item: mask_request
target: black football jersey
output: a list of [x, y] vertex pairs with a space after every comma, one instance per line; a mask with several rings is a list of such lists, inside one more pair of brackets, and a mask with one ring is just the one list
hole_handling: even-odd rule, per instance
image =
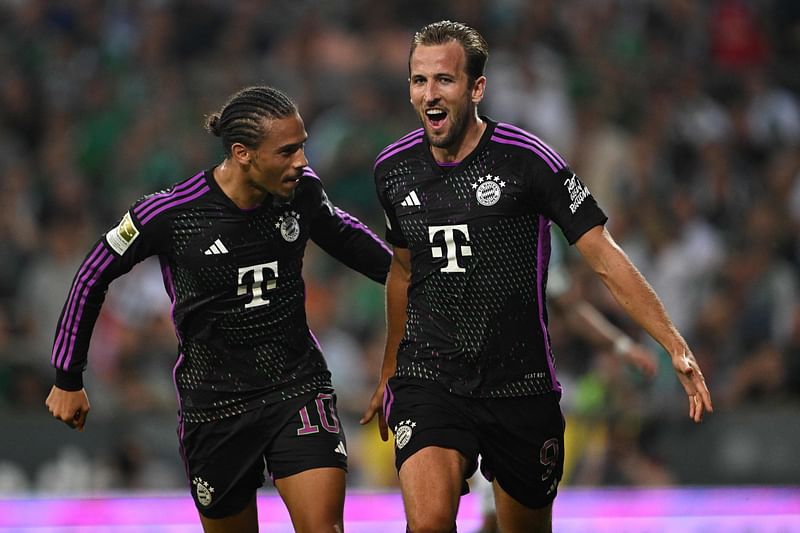
[[170, 298], [179, 349], [173, 373], [184, 421], [202, 422], [231, 416], [258, 407], [332, 385], [319, 345], [306, 323], [304, 282], [301, 276], [305, 246], [309, 238], [342, 262], [383, 284], [392, 258], [386, 244], [355, 218], [331, 205], [315, 172], [307, 166], [291, 201], [270, 196], [257, 208], [242, 211], [223, 193], [213, 177], [213, 169], [204, 171], [164, 191], [147, 196], [134, 203], [118, 225], [107, 232], [92, 248], [75, 277], [57, 327], [52, 355], [57, 385], [70, 391], [80, 387], [80, 374], [86, 367], [89, 341], [109, 284], [148, 256], [159, 256], [164, 285]]
[[606, 217], [589, 192], [560, 155], [531, 133], [509, 124], [497, 123], [483, 116], [488, 125], [477, 147], [466, 159], [456, 164], [439, 165], [433, 158], [423, 129], [415, 130], [380, 152], [375, 164], [375, 177], [378, 197], [386, 213], [386, 240], [393, 245], [410, 251], [412, 267], [408, 298], [406, 330], [397, 355], [397, 375], [438, 381], [455, 394], [479, 397], [502, 397], [531, 395], [560, 390], [548, 334], [545, 290], [550, 250], [550, 223], [557, 223], [571, 244], [592, 227], [606, 223]]

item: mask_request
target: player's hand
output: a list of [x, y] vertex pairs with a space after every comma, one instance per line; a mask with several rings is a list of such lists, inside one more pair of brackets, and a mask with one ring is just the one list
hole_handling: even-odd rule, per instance
[[687, 394], [689, 402], [689, 415], [696, 423], [701, 421], [704, 411], [713, 412], [713, 408], [709, 391], [702, 373], [696, 360], [691, 352], [687, 350], [682, 354], [672, 356], [672, 362], [677, 375]]
[[630, 346], [627, 351], [622, 357], [628, 364], [634, 367], [647, 377], [652, 378], [656, 375], [658, 364], [658, 360], [655, 354], [649, 349], [641, 344], [633, 342]]
[[378, 421], [380, 437], [384, 442], [389, 440], [388, 427], [385, 417], [383, 406], [384, 393], [387, 381], [382, 379], [371, 398], [370, 403], [367, 409], [360, 420], [360, 424], [364, 425], [370, 422], [377, 413], [378, 417]]
[[83, 431], [90, 408], [88, 397], [84, 389], [77, 391], [67, 391], [53, 386], [47, 398], [45, 403], [50, 413], [57, 419], [62, 421], [72, 428]]

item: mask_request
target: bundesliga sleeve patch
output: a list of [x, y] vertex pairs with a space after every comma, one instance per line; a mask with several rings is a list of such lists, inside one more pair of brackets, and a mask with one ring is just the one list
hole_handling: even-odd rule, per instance
[[124, 254], [131, 244], [139, 235], [139, 231], [135, 226], [131, 218], [130, 213], [126, 213], [119, 225], [109, 231], [106, 235], [106, 240], [113, 250], [120, 255]]

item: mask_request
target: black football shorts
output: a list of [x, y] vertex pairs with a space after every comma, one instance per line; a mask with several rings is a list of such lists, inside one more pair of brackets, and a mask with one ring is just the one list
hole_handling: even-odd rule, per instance
[[182, 453], [191, 487], [192, 496], [200, 513], [209, 518], [222, 518], [236, 514], [246, 507], [259, 487], [263, 485], [265, 469], [273, 481], [314, 468], [333, 467], [347, 469], [346, 440], [336, 410], [336, 396], [331, 391], [308, 394], [232, 417], [205, 423], [186, 423], [178, 428]]
[[560, 409], [558, 392], [532, 396], [504, 398], [473, 398], [458, 396], [449, 392], [436, 382], [403, 377], [389, 379], [384, 395], [384, 411], [387, 416], [387, 422], [395, 437], [395, 463], [398, 471], [403, 463], [416, 452], [428, 446], [434, 446], [459, 450], [465, 456], [469, 466], [465, 474], [465, 480], [475, 472], [481, 455], [481, 471], [488, 480], [495, 479], [508, 494], [526, 507], [537, 509], [549, 505], [556, 496], [558, 485], [563, 473], [565, 423]]

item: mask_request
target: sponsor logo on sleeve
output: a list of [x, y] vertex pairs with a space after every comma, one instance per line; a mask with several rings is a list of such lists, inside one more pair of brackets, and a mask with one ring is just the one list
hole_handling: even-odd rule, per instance
[[577, 177], [573, 172], [571, 177], [566, 179], [563, 184], [567, 189], [569, 193], [571, 202], [569, 208], [572, 214], [575, 214], [582, 202], [591, 195], [588, 189]]
[[331, 216], [335, 216], [335, 210], [334, 206], [330, 200], [329, 199], [325, 191], [322, 191], [322, 201], [323, 205], [327, 208]]
[[118, 225], [106, 233], [106, 240], [110, 247], [120, 255], [123, 255], [136, 238], [141, 234], [134, 224], [130, 215], [130, 213], [126, 213]]

